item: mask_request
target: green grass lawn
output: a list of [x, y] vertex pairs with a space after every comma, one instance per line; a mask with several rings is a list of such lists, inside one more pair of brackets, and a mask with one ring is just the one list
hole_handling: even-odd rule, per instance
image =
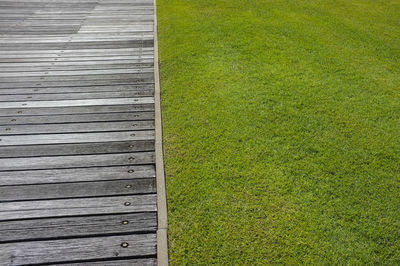
[[170, 236], [170, 258], [173, 265], [314, 264], [377, 264], [400, 265], [400, 0], [394, 0], [319, 0], [292, 1], [260, 0], [158, 0], [159, 30], [166, 165], [168, 189]]

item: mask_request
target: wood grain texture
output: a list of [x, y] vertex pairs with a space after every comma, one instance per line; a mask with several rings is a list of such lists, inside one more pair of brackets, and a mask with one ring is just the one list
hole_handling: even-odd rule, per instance
[[112, 78], [100, 79], [96, 79], [96, 77], [92, 77], [92, 79], [86, 80], [80, 80], [79, 77], [67, 81], [61, 80], [63, 79], [49, 81], [42, 79], [38, 81], [29, 80], [18, 82], [12, 81], [0, 83], [0, 89], [7, 89], [12, 88], [16, 89], [21, 88], [36, 88], [51, 87], [84, 86], [101, 86], [120, 85], [133, 84], [154, 83], [154, 78], [150, 75], [148, 73], [147, 77], [133, 77], [129, 75], [123, 78], [116, 76]]
[[[154, 234], [142, 234], [118, 236], [71, 239], [27, 242], [23, 242], [6, 244], [0, 244], [1, 253], [0, 254], [0, 265], [18, 265], [38, 263], [52, 263], [65, 261], [84, 260], [131, 257], [136, 256], [150, 256], [156, 254], [156, 235]], [[125, 248], [120, 245], [127, 242], [129, 246]]]
[[128, 85], [103, 86], [92, 86], [74, 87], [68, 86], [68, 87], [30, 88], [4, 89], [0, 89], [0, 95], [15, 95], [38, 94], [59, 94], [82, 93], [88, 93], [111, 92], [123, 92], [127, 91], [140, 92], [145, 92], [154, 91], [154, 85], [150, 83], [150, 84], [131, 85], [127, 84]]
[[86, 143], [104, 141], [102, 142], [119, 141], [125, 141], [148, 140], [154, 140], [154, 131], [126, 131], [124, 132], [106, 132], [84, 133], [55, 134], [26, 135], [22, 136], [18, 135], [0, 136], [0, 146], [7, 145], [22, 145], [55, 144], [64, 143], [62, 144], [77, 143]]
[[155, 172], [154, 165], [137, 165], [98, 167], [56, 169], [34, 170], [22, 170], [18, 171], [14, 170], [0, 172], [0, 186], [15, 185], [46, 184], [52, 183], [73, 182], [81, 182], [113, 180], [117, 180], [137, 178], [151, 178], [155, 177]]
[[20, 241], [30, 241], [40, 239], [52, 239], [72, 237], [120, 234], [143, 232], [155, 232], [157, 224], [156, 212], [145, 212], [143, 213], [120, 214], [74, 217], [50, 218], [24, 220], [4, 221], [0, 223], [0, 243]]
[[[59, 265], [157, 265], [157, 196], [155, 154], [155, 115], [154, 97], [155, 89], [154, 4], [152, 0], [0, 0], [0, 265]], [[128, 243], [125, 248], [121, 243]]]
[[[153, 266], [157, 265], [157, 259], [155, 258], [147, 258], [143, 259], [129, 259], [117, 260], [97, 261], [90, 261], [90, 266]], [[87, 266], [89, 263], [86, 262], [82, 263], [75, 263], [71, 262], [73, 263], [68, 263], [68, 265], [79, 266]], [[55, 264], [48, 264], [51, 265], [57, 265]]]
[[0, 186], [0, 202], [12, 201], [35, 200], [66, 198], [78, 198], [104, 196], [115, 196], [141, 194], [155, 193], [156, 191], [154, 178], [149, 178], [147, 179], [138, 179], [109, 181], [68, 183], [36, 184], [21, 186], [20, 185], [14, 186]]
[[[148, 119], [152, 119], [145, 114], [136, 114], [131, 116], [132, 121], [116, 122], [103, 122], [81, 123], [65, 123], [61, 125], [59, 124], [45, 124], [23, 125], [12, 125], [0, 126], [0, 136], [13, 135], [21, 135], [42, 134], [65, 133], [75, 133], [100, 132], [104, 132], [142, 130], [154, 130], [154, 121]], [[135, 121], [141, 119], [139, 118], [147, 119], [147, 121]]]
[[83, 155], [62, 156], [34, 157], [4, 158], [0, 159], [0, 171], [44, 169], [58, 169], [82, 167], [109, 166], [134, 165], [149, 164], [154, 164], [154, 151], [151, 152], [139, 152], [133, 153], [111, 154]]
[[0, 117], [0, 125], [16, 125], [39, 124], [62, 124], [69, 123], [92, 122], [109, 122], [124, 121], [147, 120], [154, 120], [154, 112], [127, 112], [125, 113], [117, 113], [95, 114], [87, 114], [65, 115], [53, 115], [31, 116], [17, 117], [13, 116], [5, 117]]
[[67, 93], [63, 94], [61, 93], [41, 94], [37, 93], [13, 95], [0, 95], [0, 102], [23, 101], [27, 100], [30, 101], [37, 101], [60, 100], [69, 100], [90, 99], [94, 99], [106, 97], [109, 98], [124, 98], [147, 97], [151, 97], [154, 93], [151, 91], [123, 91], [119, 92], [104, 92], [100, 93], [96, 92], [84, 93]]
[[140, 98], [121, 98], [103, 99], [105, 98], [97, 99], [73, 100], [63, 100], [45, 101], [41, 101], [5, 102], [0, 103], [0, 109], [7, 108], [26, 108], [49, 107], [56, 107], [79, 106], [104, 105], [134, 104], [136, 103], [139, 104], [154, 103], [154, 99], [151, 97], [144, 97]]
[[119, 213], [148, 212], [156, 211], [156, 194], [150, 194], [148, 195], [125, 196], [86, 198], [71, 199], [41, 200], [28, 201], [6, 202], [0, 203], [0, 221], [8, 220], [57, 217], [64, 216], [93, 215]]
[[143, 141], [118, 141], [108, 142], [86, 143], [58, 144], [29, 145], [9, 146], [0, 146], [0, 158], [32, 157], [47, 156], [72, 155], [106, 154], [109, 153], [126, 153], [142, 151], [154, 151], [154, 140], [145, 140]]
[[62, 107], [51, 107], [29, 108], [30, 109], [22, 108], [12, 108], [0, 109], [0, 117], [7, 116], [11, 116], [15, 117], [37, 115], [47, 115], [70, 114], [99, 114], [121, 112], [146, 111], [150, 111], [154, 110], [154, 104], [124, 104], [122, 105], [100, 105], [84, 106]]

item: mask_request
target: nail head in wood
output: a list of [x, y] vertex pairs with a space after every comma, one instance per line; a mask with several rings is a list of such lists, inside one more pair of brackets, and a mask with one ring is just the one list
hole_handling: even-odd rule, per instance
[[129, 243], [125, 242], [122, 242], [124, 243], [121, 243], [121, 247], [125, 248], [129, 247]]

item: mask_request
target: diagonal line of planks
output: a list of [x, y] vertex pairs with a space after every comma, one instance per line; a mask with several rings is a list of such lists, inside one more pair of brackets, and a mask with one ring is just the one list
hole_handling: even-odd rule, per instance
[[155, 8], [153, 0], [0, 0], [0, 265], [62, 264], [77, 265], [157, 265], [157, 201], [155, 119], [155, 51], [154, 20]]

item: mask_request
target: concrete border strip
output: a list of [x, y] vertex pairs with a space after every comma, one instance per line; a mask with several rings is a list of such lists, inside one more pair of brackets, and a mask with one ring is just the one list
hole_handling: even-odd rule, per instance
[[163, 140], [162, 123], [161, 100], [161, 91], [160, 82], [159, 65], [158, 42], [157, 4], [156, 0], [154, 0], [154, 69], [155, 91], [155, 149], [157, 193], [158, 220], [157, 241], [157, 264], [160, 266], [165, 266], [169, 265], [168, 250], [168, 220], [166, 186], [163, 153]]

